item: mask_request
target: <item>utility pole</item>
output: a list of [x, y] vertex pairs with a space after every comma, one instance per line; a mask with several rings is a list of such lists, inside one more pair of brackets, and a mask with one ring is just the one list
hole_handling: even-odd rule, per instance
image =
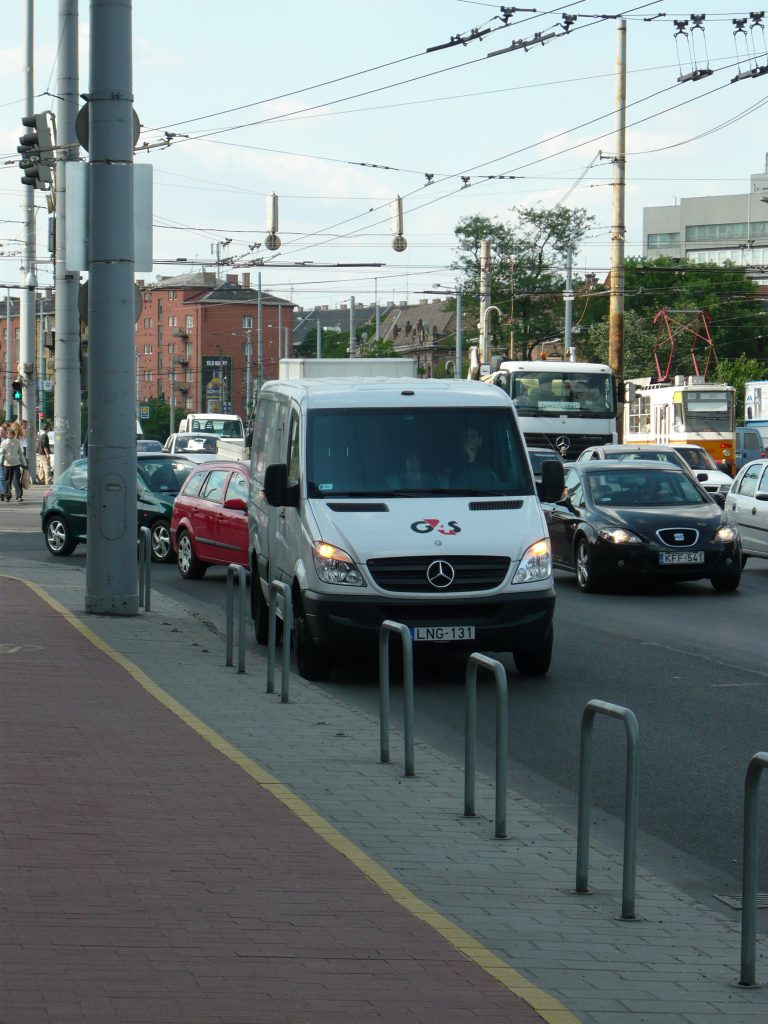
[[6, 285], [6, 345], [5, 388], [6, 400], [5, 413], [6, 419], [10, 421], [13, 417], [12, 386], [13, 375], [12, 362], [12, 311], [10, 287]]
[[462, 369], [462, 353], [463, 345], [462, 322], [462, 292], [460, 284], [456, 291], [456, 339], [455, 358], [454, 379], [461, 379]]
[[57, 141], [60, 145], [56, 152], [55, 267], [55, 326], [56, 330], [54, 364], [55, 369], [54, 430], [57, 475], [67, 468], [80, 455], [81, 421], [80, 316], [78, 306], [80, 274], [66, 271], [66, 245], [67, 231], [66, 212], [67, 166], [79, 156], [79, 147], [75, 142], [75, 117], [79, 101], [78, 42], [78, 0], [59, 0], [59, 54], [57, 64]]
[[488, 363], [490, 356], [489, 340], [486, 331], [487, 320], [485, 313], [491, 302], [491, 239], [486, 239], [481, 242], [480, 271], [480, 320], [479, 324], [480, 334], [479, 354], [481, 363]]
[[88, 312], [89, 334], [88, 387], [89, 400], [86, 613], [113, 615], [137, 615], [138, 605], [136, 430], [132, 386], [135, 353], [133, 135], [132, 50], [132, 0], [91, 0], [89, 119], [89, 291]]
[[[22, 203], [24, 242], [21, 272], [20, 320], [19, 375], [23, 381], [22, 400], [18, 418], [27, 421], [26, 434], [26, 448], [28, 460], [34, 471], [36, 445], [35, 400], [35, 297], [37, 282], [35, 267], [36, 259], [35, 214], [35, 184], [29, 184], [24, 187]], [[34, 13], [32, 0], [26, 0], [25, 37], [25, 73], [24, 78], [25, 116], [33, 116], [34, 93], [33, 80]]]
[[510, 359], [515, 359], [514, 318], [514, 288], [515, 284], [514, 280], [515, 264], [515, 260], [512, 258], [510, 269], [510, 340], [509, 355]]
[[[626, 114], [626, 21], [620, 18], [617, 22], [616, 91], [616, 153], [613, 164], [613, 220], [611, 230], [611, 262], [609, 320], [609, 365], [620, 387], [623, 379], [624, 311], [624, 292], [625, 188], [626, 151], [625, 144]], [[617, 415], [617, 429], [620, 442], [623, 435], [622, 408], [624, 404], [620, 402]]]
[[252, 333], [251, 329], [247, 329], [246, 334], [246, 421], [250, 420], [252, 413], [251, 405], [252, 403], [252, 345], [251, 343]]
[[566, 282], [564, 294], [565, 315], [564, 322], [564, 338], [565, 358], [571, 362], [575, 362], [575, 349], [573, 345], [572, 331], [574, 294], [572, 280], [572, 253], [569, 249], [567, 257], [566, 274]]
[[322, 332], [321, 321], [318, 319], [316, 322], [316, 358], [321, 360], [322, 356]]
[[349, 346], [348, 353], [350, 358], [354, 358], [357, 354], [356, 349], [355, 320], [355, 300], [354, 296], [350, 296], [349, 319]]
[[278, 303], [278, 371], [279, 369], [279, 361], [287, 353], [283, 353], [282, 312], [282, 303]]

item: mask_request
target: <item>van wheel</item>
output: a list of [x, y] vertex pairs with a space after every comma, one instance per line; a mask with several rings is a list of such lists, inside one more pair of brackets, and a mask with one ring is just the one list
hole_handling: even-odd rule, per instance
[[299, 606], [295, 611], [294, 624], [294, 638], [296, 658], [299, 674], [304, 678], [310, 681], [323, 681], [327, 679], [330, 673], [332, 665], [332, 657], [328, 652], [316, 644], [308, 628], [306, 617], [303, 607]]
[[516, 668], [519, 674], [525, 676], [544, 676], [550, 668], [553, 646], [553, 631], [551, 627], [541, 647], [532, 650], [512, 652]]

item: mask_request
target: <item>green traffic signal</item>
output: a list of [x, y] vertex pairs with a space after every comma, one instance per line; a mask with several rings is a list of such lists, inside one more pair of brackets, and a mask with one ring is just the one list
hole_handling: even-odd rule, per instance
[[23, 396], [23, 380], [20, 378], [18, 378], [13, 381], [13, 400], [17, 401], [21, 401]]

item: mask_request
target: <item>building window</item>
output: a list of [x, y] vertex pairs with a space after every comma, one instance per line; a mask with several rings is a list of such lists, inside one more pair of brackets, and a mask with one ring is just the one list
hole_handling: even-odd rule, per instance
[[157, 337], [158, 345], [161, 345], [163, 340], [163, 327], [158, 325], [157, 332]]
[[154, 321], [152, 317], [144, 317], [144, 329], [150, 329], [154, 326]]
[[187, 334], [191, 334], [193, 327], [193, 318], [191, 315], [187, 315], [185, 321], [185, 329]]
[[174, 301], [176, 300], [177, 296], [177, 292], [175, 291], [170, 291], [169, 290], [168, 295], [169, 300]]
[[253, 316], [242, 316], [242, 327], [245, 329], [253, 329]]
[[650, 432], [651, 423], [650, 396], [644, 395], [638, 395], [630, 405], [629, 420], [629, 427], [630, 433], [645, 433]]
[[153, 347], [152, 344], [145, 344], [144, 347], [144, 355], [151, 355], [153, 351]]
[[686, 227], [686, 242], [710, 241], [708, 242], [746, 240], [754, 236], [765, 236], [768, 232], [768, 222], [755, 221], [751, 223], [739, 222], [716, 224], [690, 225]]
[[168, 317], [168, 326], [174, 328], [178, 327], [178, 318], [175, 314]]
[[158, 317], [161, 317], [163, 313], [163, 303], [161, 299], [158, 300], [158, 304], [157, 311]]
[[149, 369], [144, 372], [144, 381], [147, 382], [151, 382], [152, 378], [152, 373]]
[[678, 246], [680, 242], [680, 232], [668, 232], [662, 233], [649, 234], [647, 238], [647, 244], [648, 248], [662, 248]]
[[721, 265], [728, 263], [732, 263], [743, 266], [762, 266], [768, 263], [768, 247], [756, 247], [744, 245], [737, 248], [725, 248], [698, 250], [687, 250], [686, 259], [697, 264], [711, 263]]

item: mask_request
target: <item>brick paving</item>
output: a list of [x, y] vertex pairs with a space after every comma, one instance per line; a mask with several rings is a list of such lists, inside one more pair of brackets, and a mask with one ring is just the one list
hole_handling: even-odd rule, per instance
[[140, 1022], [144, 1024], [268, 1024], [368, 1022], [464, 1024], [541, 1021], [538, 1013], [391, 898], [258, 783], [150, 696], [125, 669], [96, 647], [23, 582], [1, 578], [3, 605], [2, 742], [0, 746], [2, 881], [0, 908], [0, 1021], [4, 1024]]

